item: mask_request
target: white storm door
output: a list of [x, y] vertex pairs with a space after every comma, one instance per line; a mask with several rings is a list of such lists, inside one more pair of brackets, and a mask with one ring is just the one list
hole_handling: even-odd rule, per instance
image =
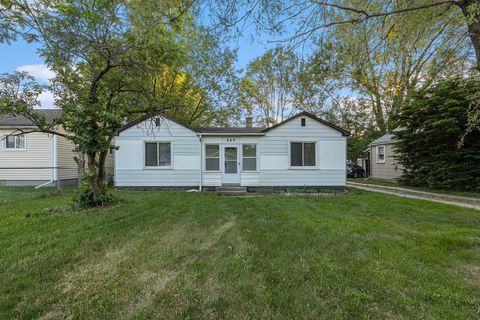
[[224, 146], [223, 169], [223, 175], [222, 184], [240, 184], [239, 156], [238, 146]]

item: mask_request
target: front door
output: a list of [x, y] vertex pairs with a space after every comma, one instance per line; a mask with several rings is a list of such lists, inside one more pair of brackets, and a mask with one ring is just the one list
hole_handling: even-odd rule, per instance
[[224, 157], [223, 180], [223, 185], [239, 185], [240, 183], [239, 165], [238, 152], [238, 146], [224, 146]]

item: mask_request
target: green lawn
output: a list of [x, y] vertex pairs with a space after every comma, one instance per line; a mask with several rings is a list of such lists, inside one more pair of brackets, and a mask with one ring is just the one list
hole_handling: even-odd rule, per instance
[[26, 186], [10, 187], [0, 186], [0, 205], [10, 203], [17, 203], [20, 201], [26, 201], [36, 199], [49, 197], [67, 192], [72, 189], [72, 187], [64, 188], [58, 190], [54, 187], [43, 187], [36, 189], [33, 187]]
[[386, 180], [366, 178], [349, 178], [348, 181], [375, 185], [386, 186], [399, 187], [408, 188], [416, 190], [436, 193], [440, 193], [449, 194], [457, 196], [463, 196], [467, 197], [480, 198], [480, 192], [468, 191], [455, 190], [447, 189], [435, 189], [423, 187], [414, 187], [410, 186], [394, 181], [390, 180]]
[[143, 319], [157, 318], [220, 319], [230, 318], [259, 319], [327, 318], [347, 319], [478, 319], [480, 302], [480, 212], [446, 205], [351, 189], [348, 195], [298, 197], [270, 196], [241, 198], [218, 197], [213, 194], [117, 191], [122, 201], [113, 207], [72, 213], [68, 208], [69, 197], [60, 195], [0, 205], [0, 319], [16, 318]]

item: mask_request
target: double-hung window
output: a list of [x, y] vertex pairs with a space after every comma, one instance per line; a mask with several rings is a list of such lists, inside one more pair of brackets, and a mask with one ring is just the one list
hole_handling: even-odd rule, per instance
[[256, 171], [257, 164], [256, 151], [256, 145], [254, 144], [245, 144], [243, 145], [242, 146], [242, 165], [243, 163], [242, 170], [245, 171]]
[[385, 161], [385, 146], [377, 146], [377, 153], [376, 162], [379, 163], [384, 163]]
[[205, 167], [206, 171], [219, 171], [220, 169], [220, 149], [218, 144], [206, 144], [205, 147]]
[[164, 167], [166, 168], [171, 167], [171, 142], [145, 142], [145, 167]]
[[316, 146], [315, 142], [290, 142], [290, 153], [291, 167], [316, 167]]
[[26, 138], [24, 134], [20, 134], [22, 135], [5, 135], [4, 138], [4, 147], [5, 149], [14, 150], [24, 150], [26, 147]]

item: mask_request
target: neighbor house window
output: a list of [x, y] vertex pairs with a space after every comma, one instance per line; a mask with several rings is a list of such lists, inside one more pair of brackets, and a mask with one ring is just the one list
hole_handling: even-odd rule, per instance
[[257, 160], [256, 157], [256, 145], [254, 144], [244, 144], [242, 147], [242, 155], [243, 171], [256, 171]]
[[315, 142], [291, 142], [290, 147], [291, 166], [294, 167], [307, 167], [307, 166], [311, 167], [316, 165], [316, 151]]
[[304, 127], [306, 126], [306, 119], [305, 118], [301, 118], [301, 126]]
[[26, 139], [25, 135], [5, 135], [4, 138], [4, 143], [5, 149], [25, 149], [25, 143]]
[[217, 144], [208, 144], [206, 145], [205, 146], [205, 161], [206, 171], [219, 171], [220, 169], [220, 158], [219, 145]]
[[145, 142], [145, 166], [150, 167], [171, 167], [171, 142]]
[[377, 146], [377, 162], [381, 163], [385, 162], [385, 146]]

